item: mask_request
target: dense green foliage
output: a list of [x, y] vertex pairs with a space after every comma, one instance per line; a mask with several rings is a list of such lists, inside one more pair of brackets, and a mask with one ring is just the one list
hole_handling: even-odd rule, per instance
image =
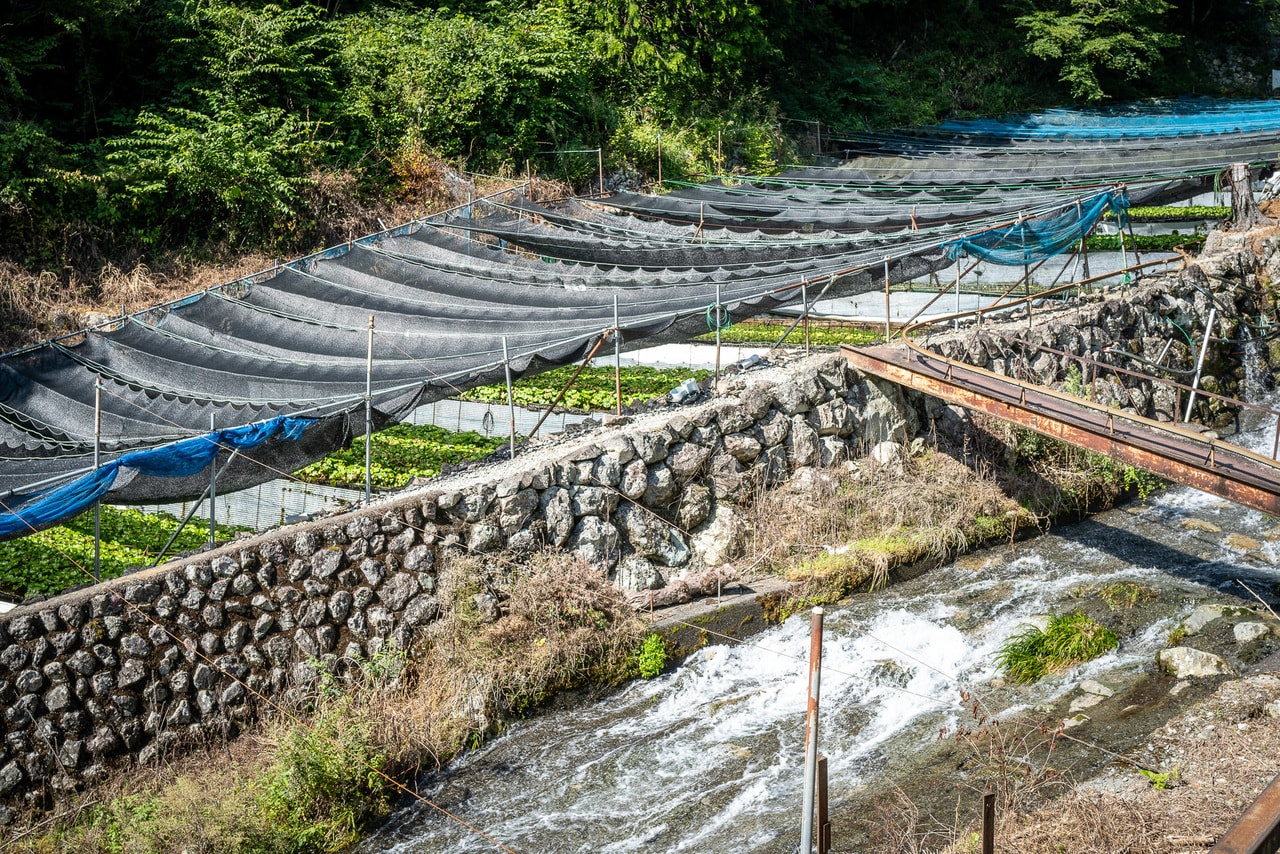
[[[809, 343], [816, 346], [837, 346], [841, 344], [856, 346], [880, 341], [884, 338], [882, 325], [879, 329], [850, 326], [825, 326], [811, 325], [809, 333]], [[725, 344], [756, 344], [764, 346], [776, 345], [789, 328], [790, 322], [752, 322], [732, 325], [721, 331], [721, 342]], [[806, 339], [802, 323], [792, 330], [784, 343], [786, 347], [801, 347]], [[699, 336], [698, 341], [710, 342], [715, 340], [714, 332]]]
[[[506, 436], [487, 436], [471, 431], [456, 433], [435, 426], [400, 424], [374, 434], [370, 451], [372, 486], [381, 489], [403, 488], [413, 477], [432, 477], [439, 474], [443, 465], [482, 458], [492, 453], [506, 441]], [[350, 487], [363, 487], [365, 480], [365, 447], [362, 437], [348, 447], [300, 470], [295, 476], [307, 482]]]
[[[706, 370], [664, 369], [642, 366], [629, 366], [621, 370], [621, 389], [624, 403], [642, 402], [667, 393], [686, 379], [702, 380], [712, 374]], [[617, 407], [617, 391], [614, 369], [605, 367], [588, 367], [579, 374], [565, 393], [558, 407], [586, 411], [610, 411]], [[573, 377], [578, 366], [566, 366], [521, 379], [513, 383], [512, 398], [516, 405], [524, 407], [549, 407]], [[461, 395], [462, 399], [506, 405], [507, 400], [505, 383], [472, 388]]]
[[238, 0], [37, 0], [0, 7], [0, 257], [68, 280], [105, 264], [250, 248], [288, 254], [339, 241], [372, 220], [371, 208], [426, 194], [424, 162], [439, 155], [483, 172], [518, 171], [528, 160], [540, 173], [583, 183], [595, 172], [595, 156], [562, 152], [603, 146], [607, 163], [655, 175], [660, 139], [665, 178], [742, 169], [760, 172], [811, 148], [817, 129], [883, 127], [1112, 97], [1186, 94], [1258, 95], [1273, 60], [1278, 1], [1222, 5], [1179, 0], [1008, 0], [960, 4], [929, 0], [816, 0], [803, 6], [772, 0], [666, 4], [651, 0], [521, 0], [511, 3], [352, 0], [346, 3]]
[[[16, 540], [0, 543], [0, 594], [18, 598], [38, 594], [52, 594], [92, 581], [94, 540], [92, 512], [86, 512], [64, 524]], [[102, 578], [117, 578], [127, 569], [151, 564], [177, 527], [178, 520], [168, 514], [145, 514], [137, 510], [102, 506], [100, 564]], [[206, 544], [209, 538], [207, 521], [193, 520], [184, 529], [170, 549], [170, 554], [197, 549]], [[218, 541], [230, 540], [238, 530], [220, 526], [214, 534]]]

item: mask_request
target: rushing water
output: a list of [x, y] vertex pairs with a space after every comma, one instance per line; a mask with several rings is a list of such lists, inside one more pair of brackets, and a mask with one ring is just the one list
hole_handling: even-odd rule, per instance
[[[1121, 684], [1141, 679], [1174, 626], [1209, 588], [1247, 598], [1235, 579], [1269, 591], [1279, 578], [1274, 520], [1192, 490], [1174, 489], [1141, 508], [1108, 512], [1018, 545], [989, 549], [828, 612], [823, 656], [821, 746], [828, 759], [833, 820], [850, 824], [867, 810], [868, 795], [909, 774], [928, 774], [910, 760], [936, 743], [940, 728], [971, 722], [958, 692], [964, 688], [1007, 710], [1045, 705], [1072, 692], [1083, 678]], [[741, 644], [707, 646], [670, 674], [634, 684], [605, 700], [557, 711], [514, 725], [507, 734], [457, 762], [445, 774], [423, 780], [422, 795], [517, 852], [793, 852], [797, 847], [801, 796], [809, 618], [799, 615]], [[1124, 641], [1118, 650], [1071, 672], [1026, 688], [1001, 687], [993, 661], [997, 649], [1029, 616], [1070, 610], [1082, 591], [1113, 581], [1130, 581], [1164, 591], [1179, 607]], [[361, 852], [492, 852], [496, 846], [439, 812], [416, 804], [400, 810], [360, 848]], [[1253, 439], [1270, 450], [1270, 435]]]

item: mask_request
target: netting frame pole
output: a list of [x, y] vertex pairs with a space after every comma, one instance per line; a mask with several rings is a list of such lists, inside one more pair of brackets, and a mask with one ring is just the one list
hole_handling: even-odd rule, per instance
[[885, 318], [885, 343], [888, 344], [891, 339], [890, 290], [890, 282], [889, 265], [891, 260], [891, 256], [886, 256], [884, 260], [884, 268]]
[[804, 338], [805, 352], [806, 356], [810, 355], [810, 338], [809, 313], [807, 297], [807, 280], [802, 278], [801, 286], [802, 298], [802, 315], [804, 330]]
[[[101, 448], [101, 414], [102, 380], [100, 375], [95, 380], [95, 400], [93, 465], [96, 472], [100, 464]], [[94, 502], [94, 548], [93, 577], [95, 582], [99, 582], [101, 578], [101, 497]]]
[[[960, 258], [958, 255], [956, 259], [955, 294], [955, 312], [957, 316], [953, 320], [953, 328], [958, 330], [959, 326], [959, 318], [958, 316], [961, 312], [961, 299], [960, 286], [962, 274]], [[979, 295], [979, 301], [982, 296]]]
[[1203, 340], [1198, 358], [1184, 417], [1184, 423], [1190, 422], [1205, 359], [1212, 334], [1212, 330], [1216, 317], [1216, 306], [1211, 306]]
[[659, 192], [663, 187], [663, 165], [662, 142], [662, 135], [659, 131], [657, 134], [657, 181]]
[[516, 451], [516, 418], [513, 394], [513, 387], [506, 335], [501, 337], [502, 347], [509, 417], [510, 459], [514, 459]]
[[622, 415], [621, 388], [621, 367], [620, 363], [621, 351], [621, 342], [618, 295], [615, 293], [613, 297], [613, 313], [614, 324], [613, 328], [615, 373], [615, 410], [617, 415]]
[[718, 393], [721, 366], [721, 286], [718, 282], [716, 288], [716, 295], [714, 312], [715, 338], [715, 345], [716, 349], [715, 360], [715, 371], [714, 388]]
[[368, 324], [366, 373], [365, 416], [365, 506], [371, 505], [372, 488], [371, 465], [372, 418], [372, 383], [375, 316], [370, 314]]
[[215, 413], [211, 412], [209, 420], [211, 439], [215, 446], [213, 456], [210, 463], [210, 480], [209, 493], [210, 501], [209, 524], [209, 540], [210, 548], [214, 548], [215, 542], [216, 520], [216, 490], [217, 468], [217, 456], [219, 445], [217, 438], [213, 435], [216, 431]]
[[601, 196], [605, 195], [603, 168], [603, 151], [602, 147], [597, 148], [598, 160], [599, 190]]

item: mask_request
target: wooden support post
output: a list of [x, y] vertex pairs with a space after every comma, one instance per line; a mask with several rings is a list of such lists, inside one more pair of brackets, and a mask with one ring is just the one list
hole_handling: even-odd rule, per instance
[[995, 796], [994, 792], [988, 792], [984, 795], [983, 802], [982, 847], [982, 854], [994, 854]]

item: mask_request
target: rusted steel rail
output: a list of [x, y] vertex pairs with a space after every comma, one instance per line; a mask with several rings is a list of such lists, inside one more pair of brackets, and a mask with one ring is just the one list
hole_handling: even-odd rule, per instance
[[1210, 854], [1274, 854], [1280, 850], [1280, 776], [1277, 776], [1245, 811], [1232, 827], [1218, 839]]
[[1169, 423], [1159, 422], [1076, 398], [1065, 393], [1019, 381], [914, 348], [882, 346], [856, 349], [845, 346], [841, 351], [853, 367], [904, 386], [1001, 419], [1258, 510], [1280, 518], [1280, 465], [1267, 458], [1214, 438], [1206, 437]]

